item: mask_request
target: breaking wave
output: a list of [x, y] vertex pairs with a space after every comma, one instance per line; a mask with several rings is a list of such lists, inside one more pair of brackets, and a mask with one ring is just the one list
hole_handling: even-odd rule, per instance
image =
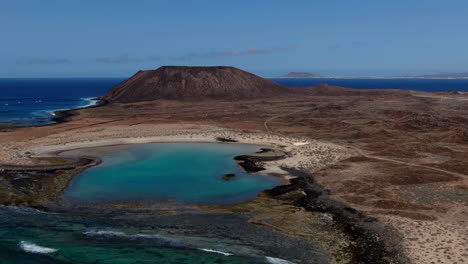
[[58, 249], [43, 247], [36, 244], [24, 241], [20, 241], [19, 246], [22, 250], [26, 252], [40, 254], [44, 254], [53, 253], [58, 251]]
[[89, 231], [83, 232], [84, 235], [92, 237], [104, 237], [111, 238], [130, 239], [128, 240], [137, 239], [144, 239], [156, 241], [158, 246], [179, 247], [186, 248], [195, 249], [207, 252], [221, 254], [225, 256], [230, 256], [235, 254], [207, 248], [198, 248], [170, 238], [164, 237], [160, 235], [154, 234], [127, 234], [123, 232], [117, 231], [96, 230], [98, 231]]
[[141, 239], [146, 240], [150, 240], [156, 243], [157, 246], [174, 247], [180, 247], [185, 248], [190, 247], [181, 242], [170, 238], [165, 237], [155, 234], [156, 235], [144, 234], [127, 234], [123, 232], [117, 231], [111, 231], [100, 230], [96, 231], [87, 231], [82, 233], [86, 236], [93, 237], [115, 238], [118, 239], [139, 240]]
[[268, 263], [275, 264], [296, 264], [293, 262], [291, 262], [283, 259], [271, 257], [266, 256], [268, 257], [265, 257]]
[[87, 231], [82, 233], [85, 235], [90, 236], [111, 236], [109, 237], [116, 236], [125, 237], [129, 235], [124, 234], [126, 233], [115, 231]]
[[216, 250], [211, 249], [199, 248], [199, 250], [207, 252], [222, 254], [222, 255], [229, 256], [234, 255], [230, 253], [229, 253]]
[[96, 105], [100, 102], [99, 101], [98, 99], [97, 101], [95, 97], [89, 97], [87, 98], [81, 98], [79, 99], [86, 101], [87, 103], [86, 105], [78, 106], [82, 108], [83, 108]]
[[23, 206], [0, 205], [0, 212], [4, 211], [9, 212], [17, 213], [30, 214], [53, 214], [41, 210], [29, 207]]

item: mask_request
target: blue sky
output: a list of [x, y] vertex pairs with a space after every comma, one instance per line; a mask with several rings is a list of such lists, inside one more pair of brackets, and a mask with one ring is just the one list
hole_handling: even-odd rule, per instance
[[217, 1], [183, 1], [179, 0], [163, 1], [113, 1], [60, 0], [28, 1], [18, 0], [12, 1], [0, 0], [0, 77], [46, 77], [113, 76], [126, 77], [141, 69], [152, 69], [164, 65], [232, 65], [265, 76], [274, 76], [293, 71], [306, 71], [324, 74], [351, 75], [385, 75], [420, 74], [446, 72], [468, 72], [468, 0], [442, 0], [388, 0], [266, 1], [255, 0]]

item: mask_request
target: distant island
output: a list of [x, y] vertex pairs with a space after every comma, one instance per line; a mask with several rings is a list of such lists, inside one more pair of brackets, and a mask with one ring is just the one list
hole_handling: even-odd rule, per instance
[[406, 77], [425, 78], [468, 78], [468, 72], [463, 72], [465, 73], [447, 73], [435, 74], [427, 75], [409, 76], [403, 76]]
[[279, 78], [314, 78], [323, 77], [323, 76], [318, 74], [306, 72], [289, 72], [289, 73], [283, 76], [279, 76]]
[[334, 75], [325, 75], [307, 72], [289, 72], [288, 74], [276, 77], [277, 78], [321, 78], [344, 79], [461, 79], [468, 78], [468, 72], [460, 73], [442, 73], [438, 74], [418, 75], [389, 76], [356, 76]]

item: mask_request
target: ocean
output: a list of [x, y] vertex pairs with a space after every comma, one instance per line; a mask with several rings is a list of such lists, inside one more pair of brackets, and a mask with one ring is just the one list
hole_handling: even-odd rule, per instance
[[[127, 78], [120, 78], [0, 78], [0, 125], [22, 126], [27, 125], [43, 125], [52, 123], [53, 111], [87, 106], [96, 103], [91, 99], [99, 96]], [[322, 83], [352, 88], [381, 89], [400, 89], [426, 91], [432, 92], [449, 90], [468, 91], [468, 79], [355, 79], [317, 78], [271, 78], [271, 80], [287, 86], [293, 86], [308, 87]]]
[[5, 125], [42, 125], [52, 123], [53, 111], [82, 107], [94, 104], [96, 101], [90, 100], [101, 95], [114, 86], [124, 80], [124, 78], [24, 78], [20, 79], [16, 78], [4, 78], [0, 80], [0, 124]]

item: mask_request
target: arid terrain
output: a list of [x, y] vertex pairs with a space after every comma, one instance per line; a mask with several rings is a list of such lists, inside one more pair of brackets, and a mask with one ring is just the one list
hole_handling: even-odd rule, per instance
[[[435, 93], [400, 91], [389, 91], [347, 90], [343, 94], [339, 88], [325, 86], [314, 87], [306, 96], [281, 96], [260, 100], [222, 101], [208, 100], [196, 102], [163, 100], [126, 104], [113, 104], [73, 111], [73, 116], [67, 117], [68, 122], [39, 127], [15, 128], [5, 128], [0, 131], [0, 164], [31, 165], [58, 163], [62, 161], [34, 157], [35, 151], [50, 145], [57, 149], [75, 143], [92, 145], [94, 141], [116, 139], [123, 143], [144, 142], [144, 138], [161, 136], [202, 141], [206, 137], [220, 137], [236, 139], [242, 142], [258, 142], [262, 140], [279, 145], [285, 144], [292, 158], [283, 164], [279, 160], [277, 165], [299, 169], [310, 174], [318, 184], [329, 192], [330, 197], [376, 219], [401, 235], [403, 252], [413, 263], [466, 263], [468, 256], [468, 93]], [[273, 220], [268, 225], [292, 235], [303, 237], [312, 236], [312, 230], [309, 234], [305, 223], [312, 220], [302, 211], [294, 206], [294, 199], [285, 199], [272, 207], [284, 212], [290, 209], [289, 216], [281, 215], [271, 216], [274, 210], [257, 204], [244, 204], [231, 209], [221, 208], [211, 210], [262, 210], [258, 217], [269, 215]], [[253, 203], [266, 202], [258, 199]]]

